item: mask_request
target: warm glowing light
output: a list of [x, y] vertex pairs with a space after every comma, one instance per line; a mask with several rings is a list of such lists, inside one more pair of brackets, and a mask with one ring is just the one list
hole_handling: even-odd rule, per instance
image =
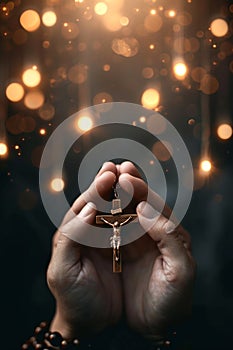
[[91, 118], [87, 116], [83, 116], [78, 119], [78, 128], [83, 131], [87, 131], [91, 129], [93, 125], [93, 122]]
[[33, 110], [36, 109], [40, 108], [43, 105], [44, 101], [44, 96], [42, 92], [38, 91], [31, 91], [26, 94], [24, 101], [25, 106], [28, 108]]
[[50, 27], [54, 26], [56, 24], [57, 18], [56, 13], [52, 11], [47, 11], [43, 13], [42, 17], [42, 21], [45, 26]]
[[155, 9], [151, 9], [150, 12], [151, 15], [155, 15], [157, 11]]
[[219, 19], [221, 18], [217, 19], [216, 19], [211, 22], [210, 29], [213, 35], [217, 37], [222, 37], [226, 35], [228, 31], [228, 26], [227, 22], [223, 19]]
[[101, 16], [106, 14], [108, 9], [108, 5], [107, 7], [106, 3], [102, 2], [99, 2], [95, 5], [94, 10], [96, 14]]
[[145, 123], [146, 121], [146, 117], [145, 116], [141, 116], [139, 119], [139, 120], [141, 123]]
[[150, 88], [146, 90], [143, 93], [141, 100], [142, 105], [147, 108], [152, 109], [156, 108], [158, 105], [160, 101], [160, 96], [159, 92], [156, 89]]
[[60, 192], [63, 191], [64, 187], [64, 183], [63, 179], [59, 178], [54, 178], [51, 182], [51, 189], [56, 192]]
[[176, 16], [176, 12], [173, 10], [169, 10], [168, 12], [168, 16], [171, 18], [175, 17]]
[[149, 46], [150, 50], [154, 50], [155, 49], [155, 45], [154, 44], [150, 44]]
[[129, 23], [129, 18], [125, 16], [124, 16], [120, 18], [120, 24], [123, 26], [127, 26]]
[[6, 144], [2, 142], [0, 144], [0, 156], [5, 156], [7, 154], [8, 150], [8, 148]]
[[20, 23], [25, 30], [29, 32], [32, 32], [38, 29], [40, 25], [40, 18], [38, 13], [34, 10], [25, 10], [20, 17]]
[[212, 167], [212, 165], [210, 161], [206, 159], [205, 159], [201, 161], [200, 166], [201, 170], [207, 173], [208, 171], [209, 173]]
[[187, 73], [187, 67], [184, 62], [179, 62], [175, 64], [173, 68], [174, 73], [177, 79], [184, 79]]
[[24, 94], [24, 89], [22, 85], [18, 83], [12, 83], [8, 85], [6, 89], [6, 95], [9, 100], [13, 102], [17, 102], [21, 100], [23, 98]]
[[39, 71], [38, 71], [36, 66], [32, 66], [34, 67], [28, 69], [23, 72], [22, 77], [23, 82], [26, 86], [30, 87], [34, 87], [38, 86], [41, 80], [41, 75]]
[[45, 135], [46, 134], [46, 130], [42, 128], [42, 129], [39, 130], [40, 135]]
[[219, 125], [219, 126], [217, 130], [217, 133], [218, 137], [224, 140], [226, 140], [230, 138], [232, 136], [233, 132], [231, 125], [227, 124], [223, 124]]

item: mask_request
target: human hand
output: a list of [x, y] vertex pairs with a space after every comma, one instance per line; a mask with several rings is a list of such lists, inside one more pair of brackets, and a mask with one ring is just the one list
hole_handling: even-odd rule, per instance
[[[51, 325], [50, 331], [59, 331], [65, 339], [71, 338], [101, 331], [105, 327], [118, 321], [121, 316], [122, 308], [122, 289], [120, 281], [120, 275], [112, 273], [112, 266], [111, 249], [101, 249], [84, 246], [67, 237], [58, 230], [53, 241], [53, 247], [51, 260], [48, 268], [47, 275], [48, 285], [56, 300], [56, 313]], [[111, 195], [113, 186], [116, 181], [117, 175], [117, 167], [112, 163], [105, 163], [92, 184], [87, 191], [82, 194], [74, 203], [71, 209], [67, 214], [64, 221], [70, 223], [72, 220], [72, 229], [76, 229], [77, 237], [80, 235], [85, 235], [86, 231], [83, 222], [94, 224], [96, 212], [94, 205], [85, 201], [87, 200], [96, 203], [96, 189], [100, 196], [106, 199]]]
[[[138, 204], [137, 209], [138, 218], [140, 224], [147, 233], [135, 242], [122, 247], [122, 253], [124, 262], [122, 275], [123, 281], [124, 300], [127, 320], [131, 328], [150, 338], [159, 338], [164, 335], [169, 327], [173, 326], [177, 322], [184, 319], [191, 312], [193, 284], [195, 273], [195, 263], [191, 253], [191, 246], [189, 234], [180, 226], [176, 227], [168, 218], [171, 212], [169, 208], [165, 206], [162, 215], [157, 212], [155, 208], [161, 207], [161, 198], [149, 188], [141, 178], [137, 170], [132, 163], [125, 162], [121, 164], [119, 171], [119, 183], [121, 188], [126, 192], [133, 187], [134, 192], [133, 199], [134, 204]], [[145, 201], [149, 198], [150, 203]]]

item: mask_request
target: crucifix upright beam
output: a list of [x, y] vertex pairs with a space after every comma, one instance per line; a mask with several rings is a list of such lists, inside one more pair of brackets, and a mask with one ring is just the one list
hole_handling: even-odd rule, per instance
[[129, 222], [133, 220], [137, 217], [137, 214], [124, 214], [122, 213], [121, 202], [119, 198], [114, 198], [112, 201], [112, 205], [111, 214], [107, 214], [99, 215], [96, 216], [96, 224], [104, 225], [105, 224], [111, 226], [113, 229], [113, 233], [110, 239], [111, 246], [113, 249], [113, 272], [122, 272], [122, 264], [120, 250], [121, 237], [120, 234], [121, 227], [125, 225]]

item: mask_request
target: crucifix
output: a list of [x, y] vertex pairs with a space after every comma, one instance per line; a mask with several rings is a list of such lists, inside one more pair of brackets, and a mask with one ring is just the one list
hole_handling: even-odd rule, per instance
[[113, 233], [110, 239], [110, 245], [113, 249], [113, 272], [122, 272], [122, 266], [120, 250], [121, 238], [121, 227], [133, 220], [137, 217], [137, 214], [122, 214], [121, 201], [114, 186], [114, 194], [115, 198], [112, 201], [112, 205], [111, 214], [96, 215], [96, 224], [105, 224], [111, 226], [113, 229]]

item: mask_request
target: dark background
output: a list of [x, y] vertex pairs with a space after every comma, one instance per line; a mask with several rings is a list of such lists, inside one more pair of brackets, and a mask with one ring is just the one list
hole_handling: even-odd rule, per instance
[[[143, 17], [132, 20], [131, 35], [139, 40], [139, 53], [133, 57], [123, 57], [110, 50], [113, 38], [126, 36], [127, 32], [107, 32], [93, 14], [92, 19], [85, 19], [85, 7], [72, 8], [74, 1], [13, 1], [13, 8], [6, 2], [0, 2], [0, 59], [1, 123], [5, 126], [9, 151], [7, 158], [0, 158], [1, 231], [0, 257], [1, 275], [1, 347], [8, 350], [16, 350], [31, 335], [35, 326], [43, 320], [50, 320], [54, 311], [54, 301], [46, 285], [46, 270], [50, 256], [51, 239], [55, 230], [44, 209], [40, 197], [38, 179], [40, 154], [53, 130], [67, 117], [84, 107], [102, 102], [95, 96], [99, 93], [108, 93], [106, 100], [130, 102], [140, 104], [142, 92], [148, 87], [158, 87], [161, 95], [159, 110], [177, 129], [189, 149], [196, 175], [203, 149], [207, 147], [213, 166], [209, 175], [196, 178], [192, 200], [183, 224], [191, 234], [193, 246], [193, 254], [197, 262], [197, 277], [194, 294], [193, 316], [181, 329], [181, 337], [196, 349], [231, 349], [233, 342], [232, 330], [233, 304], [233, 232], [232, 227], [233, 199], [233, 153], [232, 138], [225, 141], [218, 138], [216, 130], [219, 123], [226, 120], [232, 125], [233, 103], [233, 77], [232, 73], [233, 51], [233, 10], [230, 1], [176, 1], [158, 2], [143, 1], [127, 2], [123, 12], [130, 16], [134, 8], [139, 7]], [[139, 35], [135, 28], [139, 28], [140, 21], [150, 9], [161, 5], [177, 9], [177, 13], [188, 12], [192, 17], [191, 23], [183, 27], [185, 38], [197, 38], [199, 43], [198, 51], [187, 50], [183, 55], [190, 71], [186, 81], [177, 81], [172, 74], [171, 63], [175, 35], [170, 22], [165, 20], [160, 32]], [[40, 86], [50, 104], [56, 109], [52, 120], [46, 121], [40, 118], [38, 110], [28, 110], [22, 101], [15, 103], [8, 101], [5, 95], [6, 85], [12, 81], [20, 81], [22, 72], [26, 66], [37, 62], [43, 77]], [[54, 8], [59, 19], [51, 29], [41, 25], [37, 31], [27, 34], [24, 42], [16, 43], [14, 33], [20, 29], [19, 18], [24, 9], [33, 8], [41, 14], [45, 7]], [[202, 66], [219, 81], [219, 87], [215, 93], [207, 94], [201, 91], [199, 84], [192, 79], [191, 70], [197, 66]], [[100, 135], [92, 133], [73, 150], [73, 158], [77, 167], [88, 148], [102, 140]], [[220, 38], [214, 37], [208, 28], [213, 18], [225, 18], [229, 25], [228, 35]], [[87, 65], [87, 79], [82, 83], [76, 84], [69, 80], [67, 73], [71, 67], [77, 63]], [[77, 38], [69, 41], [60, 34], [63, 21], [76, 22], [77, 17], [80, 32]], [[142, 69], [151, 66], [156, 74], [148, 80], [142, 76]], [[126, 130], [124, 135], [140, 140], [147, 144], [144, 135], [136, 137], [132, 130]], [[78, 194], [70, 182], [71, 200]], [[111, 64], [111, 70], [105, 73], [101, 67], [105, 64]], [[149, 43], [156, 43], [156, 50], [151, 52], [148, 48]], [[16, 126], [6, 121], [17, 115]], [[104, 138], [112, 137], [111, 131], [103, 130]], [[43, 45], [45, 39], [51, 43], [47, 50]], [[42, 128], [46, 128], [46, 135], [42, 136], [38, 131]], [[72, 163], [69, 168], [68, 177], [72, 178]], [[84, 51], [80, 49], [80, 42], [87, 46]], [[223, 43], [227, 43], [228, 51], [224, 51]], [[8, 16], [4, 8], [5, 4], [9, 7]], [[210, 133], [208, 138], [203, 137], [208, 129]], [[30, 130], [31, 117], [34, 125]], [[19, 151], [14, 145], [20, 145]]]

